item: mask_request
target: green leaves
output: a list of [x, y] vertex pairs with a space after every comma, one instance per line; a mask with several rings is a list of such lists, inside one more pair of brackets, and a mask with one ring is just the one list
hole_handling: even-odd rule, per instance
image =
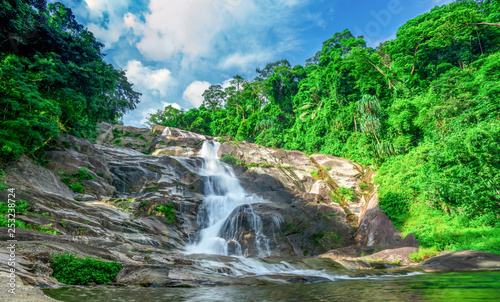
[[168, 223], [174, 223], [176, 219], [175, 215], [175, 211], [172, 203], [166, 203], [166, 204], [155, 208], [156, 210], [164, 213]]
[[14, 161], [23, 153], [34, 153], [62, 131], [79, 136], [89, 137], [96, 134], [96, 124], [101, 121], [114, 122], [127, 111], [135, 108], [140, 96], [126, 79], [124, 71], [118, 70], [103, 61], [103, 55], [100, 51], [103, 46], [90, 32], [77, 22], [70, 9], [59, 3], [51, 4], [47, 7], [45, 1], [2, 1], [0, 36], [0, 40], [12, 43], [0, 43], [0, 113], [0, 162]]
[[117, 274], [123, 266], [122, 264], [115, 261], [111, 262], [106, 262], [94, 259], [89, 257], [85, 258], [79, 258], [72, 254], [64, 253], [66, 254], [53, 255], [51, 265], [53, 272], [52, 276], [58, 280], [59, 282], [71, 285], [86, 285], [90, 283], [103, 284], [110, 283], [115, 281]]

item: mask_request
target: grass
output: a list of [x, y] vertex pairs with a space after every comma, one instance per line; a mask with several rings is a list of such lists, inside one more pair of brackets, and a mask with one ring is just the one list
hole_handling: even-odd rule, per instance
[[319, 172], [316, 170], [311, 170], [313, 171], [309, 171], [309, 172], [313, 177], [314, 178], [318, 178], [319, 176]]
[[[61, 181], [63, 182], [76, 193], [81, 193], [81, 194], [85, 193], [85, 190], [82, 184], [83, 179], [84, 180], [88, 180], [95, 179], [95, 177], [91, 174], [87, 168], [80, 168], [74, 173], [70, 175], [61, 171], [58, 171], [57, 174], [61, 175]], [[103, 176], [105, 175], [101, 173]]]
[[230, 154], [223, 156], [221, 159], [222, 162], [235, 166], [241, 165], [240, 166], [244, 165], [244, 162], [240, 160], [235, 158], [232, 154]]
[[433, 247], [428, 248], [422, 247], [420, 247], [418, 252], [411, 253], [409, 256], [410, 260], [414, 262], [419, 263], [428, 259], [440, 253], [440, 251]]
[[356, 196], [353, 188], [339, 187], [337, 191], [338, 191], [338, 193], [343, 199], [351, 201], [355, 199]]
[[[33, 230], [47, 233], [56, 234], [61, 234], [57, 231], [49, 228], [50, 227], [37, 225], [28, 224], [16, 218], [12, 223], [12, 217], [8, 216], [9, 212], [9, 206], [4, 202], [0, 200], [0, 227], [8, 227], [15, 226], [16, 228]], [[30, 207], [29, 202], [22, 200], [17, 200], [14, 207], [16, 215], [23, 213], [35, 214], [26, 210]]]

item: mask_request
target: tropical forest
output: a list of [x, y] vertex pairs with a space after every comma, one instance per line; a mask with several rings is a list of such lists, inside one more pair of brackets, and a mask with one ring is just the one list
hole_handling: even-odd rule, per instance
[[[500, 0], [435, 1], [443, 4], [405, 21], [390, 40], [377, 43], [349, 28], [332, 34], [310, 58], [294, 66], [286, 57], [229, 77], [221, 84], [206, 83], [197, 105], [180, 107], [181, 100], [163, 98], [167, 89], [157, 83], [176, 82], [172, 72], [129, 60], [129, 70], [117, 68], [106, 55], [107, 47], [102, 41], [102, 31], [112, 30], [113, 12], [99, 15], [108, 22], [97, 35], [79, 22], [84, 4], [92, 13], [116, 5], [146, 5], [103, 1], [0, 0], [0, 278], [0, 296], [11, 295], [14, 301], [104, 301], [115, 298], [121, 301], [334, 301], [339, 300], [378, 301], [459, 301], [498, 298], [500, 259]], [[150, 50], [145, 37], [164, 40], [170, 37], [147, 33], [155, 9], [177, 9], [184, 4], [150, 0], [149, 13], [137, 18], [130, 12], [119, 18], [127, 24], [128, 45], [139, 45], [136, 52]], [[140, 126], [128, 124], [126, 116], [149, 100], [151, 86], [161, 107], [147, 108]], [[234, 0], [211, 5], [233, 9], [245, 1]], [[297, 1], [275, 1], [290, 8]], [[196, 15], [194, 6], [182, 13]], [[145, 40], [139, 43], [138, 27]]]

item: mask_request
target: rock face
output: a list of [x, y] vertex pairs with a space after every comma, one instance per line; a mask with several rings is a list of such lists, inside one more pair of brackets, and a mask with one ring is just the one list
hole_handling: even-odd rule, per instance
[[[2, 281], [0, 284], [0, 291], [2, 294], [0, 301], [4, 301], [35, 302], [53, 302], [58, 301], [44, 295], [44, 293], [39, 289], [35, 287], [29, 285], [25, 285], [21, 279], [21, 278], [15, 275], [11, 278], [9, 273], [0, 270], [0, 277]], [[15, 287], [14, 288], [10, 287], [8, 282], [5, 281], [11, 279], [15, 280], [13, 283]], [[12, 295], [7, 291], [14, 289], [14, 293]]]
[[378, 205], [378, 195], [375, 191], [370, 198], [366, 206], [362, 211], [359, 217], [359, 228], [356, 237], [358, 244], [368, 246], [393, 244], [401, 239], [399, 233], [392, 224], [385, 213], [383, 213]]
[[460, 250], [462, 251], [448, 252], [444, 252], [421, 263], [417, 267], [425, 271], [430, 272], [461, 271], [480, 270], [500, 270], [500, 255], [492, 253], [470, 250]]
[[[17, 200], [27, 200], [30, 204], [25, 213], [18, 213], [17, 218], [28, 224], [57, 233], [57, 235], [28, 230], [18, 230], [16, 237], [23, 249], [23, 278], [33, 284], [56, 287], [59, 283], [49, 275], [48, 255], [65, 252], [119, 261], [127, 265], [127, 269], [120, 273], [119, 282], [126, 284], [161, 285], [183, 283], [171, 280], [185, 278], [202, 282], [189, 271], [176, 269], [170, 265], [190, 262], [181, 256], [177, 262], [168, 254], [182, 251], [186, 244], [197, 240], [199, 228], [197, 217], [199, 206], [203, 199], [206, 177], [202, 173], [203, 160], [197, 156], [204, 140], [212, 138], [178, 129], [155, 126], [152, 130], [101, 123], [99, 136], [94, 143], [64, 134], [55, 140], [51, 150], [44, 155], [45, 167], [35, 165], [29, 158], [23, 158], [5, 168], [7, 184], [16, 188]], [[244, 205], [232, 212], [220, 237], [236, 239], [228, 248], [243, 248], [249, 257], [259, 255], [255, 247], [257, 243], [266, 245], [270, 255], [275, 257], [312, 256], [358, 244], [373, 246], [398, 242], [394, 228], [380, 210], [370, 181], [366, 180], [370, 172], [354, 162], [336, 157], [318, 154], [308, 156], [298, 151], [278, 150], [243, 142], [224, 142], [217, 151], [221, 158], [231, 158], [239, 164], [234, 167], [236, 175], [247, 192], [262, 197], [266, 202], [252, 204], [251, 209]], [[1, 200], [7, 200], [7, 191], [0, 191]], [[162, 205], [173, 204], [171, 213]], [[153, 266], [143, 270], [145, 264]]]

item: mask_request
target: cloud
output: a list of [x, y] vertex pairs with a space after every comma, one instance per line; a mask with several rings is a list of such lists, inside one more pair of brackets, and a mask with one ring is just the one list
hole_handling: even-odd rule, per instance
[[260, 64], [265, 63], [272, 59], [273, 54], [272, 50], [267, 52], [256, 53], [246, 54], [236, 53], [232, 54], [225, 58], [221, 64], [220, 64], [222, 68], [226, 69], [233, 68], [238, 68], [241, 70], [246, 70], [250, 67], [256, 67]]
[[308, 20], [314, 22], [317, 26], [325, 28], [327, 24], [326, 22], [322, 17], [321, 11], [317, 13], [307, 13], [305, 17]]
[[210, 84], [209, 82], [203, 81], [194, 81], [184, 90], [183, 95], [183, 99], [185, 100], [197, 108], [198, 107], [203, 103], [203, 97], [202, 95], [205, 90], [209, 88]]
[[[290, 28], [290, 24], [297, 22], [295, 16], [301, 7], [305, 6], [304, 1], [292, 0], [279, 0], [275, 1], [261, 0], [186, 0], [182, 1], [162, 0], [151, 0], [149, 4], [149, 12], [144, 14], [127, 12], [123, 19], [124, 24], [132, 30], [135, 36], [135, 45], [142, 55], [149, 60], [169, 62], [173, 60], [180, 63], [181, 68], [186, 69], [207, 62], [217, 62], [225, 68], [246, 68], [252, 64], [261, 63], [269, 60], [272, 54], [279, 54], [281, 49], [276, 48], [276, 41], [284, 41], [295, 43], [295, 38], [297, 31]], [[315, 15], [310, 17], [317, 23], [322, 24], [322, 20]], [[225, 61], [219, 62], [221, 54], [226, 57]]]
[[236, 0], [220, 0], [216, 1], [198, 0], [169, 1], [161, 0], [151, 0], [149, 6], [149, 12], [143, 16], [144, 21], [140, 21], [140, 16], [130, 13], [125, 16], [124, 23], [133, 29], [135, 34], [141, 37], [136, 46], [144, 56], [153, 60], [165, 60], [177, 54], [182, 54], [189, 57], [207, 56], [213, 51], [218, 40], [223, 36], [223, 32], [234, 26], [242, 25], [249, 18], [255, 10], [254, 1]]
[[134, 84], [134, 89], [142, 93], [148, 93], [157, 94], [161, 96], [166, 96], [168, 88], [172, 81], [171, 74], [169, 70], [164, 68], [155, 70], [149, 67], [144, 66], [140, 61], [134, 60], [130, 60], [125, 69], [128, 80]]
[[181, 109], [180, 105], [176, 103], [171, 103], [160, 100], [163, 98], [169, 97], [175, 85], [174, 81], [169, 70], [165, 68], [154, 68], [144, 66], [142, 62], [135, 60], [129, 60], [125, 68], [128, 81], [134, 84], [133, 89], [142, 93], [137, 109], [131, 112], [124, 117], [124, 122], [129, 125], [138, 126], [144, 125], [147, 120], [148, 115], [154, 113], [159, 109], [163, 109], [166, 105], [171, 105], [177, 109]]
[[107, 48], [112, 47], [113, 44], [119, 41], [120, 37], [124, 35], [128, 31], [128, 27], [124, 23], [123, 17], [127, 12], [131, 2], [130, 0], [109, 0], [105, 1], [97, 0], [85, 0], [86, 5], [88, 8], [86, 17], [88, 18], [89, 22], [87, 26], [91, 32], [93, 32], [95, 36], [105, 44]]

